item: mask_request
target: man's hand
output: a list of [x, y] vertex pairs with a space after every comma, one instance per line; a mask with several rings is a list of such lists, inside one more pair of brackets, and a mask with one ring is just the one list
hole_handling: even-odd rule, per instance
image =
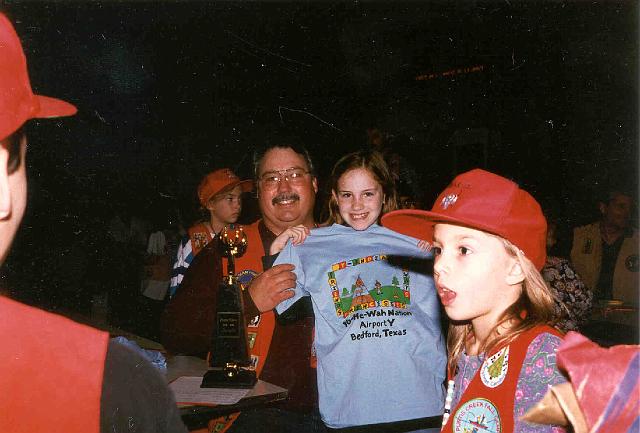
[[251, 283], [248, 289], [250, 295], [255, 305], [261, 313], [271, 310], [281, 302], [286, 299], [291, 298], [295, 293], [291, 290], [286, 290], [295, 287], [296, 283], [296, 275], [292, 272], [295, 267], [290, 264], [279, 264], [265, 271], [254, 279]]

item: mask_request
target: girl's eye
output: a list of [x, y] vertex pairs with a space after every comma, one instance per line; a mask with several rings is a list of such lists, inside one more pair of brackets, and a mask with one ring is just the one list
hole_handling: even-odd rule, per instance
[[466, 247], [462, 246], [464, 247], [459, 247], [459, 250], [462, 255], [467, 255], [471, 253], [471, 250]]
[[341, 193], [340, 196], [342, 198], [347, 198], [351, 197], [351, 193], [343, 192], [345, 193]]
[[364, 195], [366, 197], [371, 197], [375, 194], [372, 192], [365, 192]]
[[442, 251], [441, 248], [442, 247], [433, 246], [432, 249], [432, 253], [436, 256], [440, 255]]

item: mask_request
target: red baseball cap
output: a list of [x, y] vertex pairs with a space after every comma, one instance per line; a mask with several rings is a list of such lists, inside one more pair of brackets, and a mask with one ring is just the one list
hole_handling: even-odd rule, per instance
[[433, 226], [437, 223], [447, 223], [469, 227], [497, 235], [508, 240], [522, 250], [527, 258], [540, 270], [546, 261], [546, 220], [538, 203], [529, 193], [519, 188], [517, 184], [498, 175], [479, 169], [475, 169], [457, 176], [451, 183], [438, 197], [430, 211], [418, 210], [398, 210], [384, 214], [381, 220], [383, 225], [395, 231], [421, 239], [432, 241], [433, 235]]
[[223, 168], [212, 172], [203, 178], [198, 188], [198, 195], [201, 205], [205, 206], [210, 199], [221, 192], [235, 188], [236, 186], [240, 186], [243, 192], [250, 192], [253, 188], [252, 180], [242, 180], [229, 169], [227, 168]]
[[5, 138], [20, 128], [27, 120], [35, 118], [49, 118], [73, 115], [77, 112], [76, 107], [64, 101], [57, 99], [40, 95], [34, 95], [30, 83], [26, 61], [22, 46], [13, 26], [6, 16], [0, 13], [0, 140]]

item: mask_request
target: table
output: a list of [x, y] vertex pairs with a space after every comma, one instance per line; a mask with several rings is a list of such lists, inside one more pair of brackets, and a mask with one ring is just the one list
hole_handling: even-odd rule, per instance
[[[184, 406], [180, 407], [181, 418], [189, 430], [193, 430], [203, 428], [207, 426], [209, 420], [243, 410], [259, 407], [272, 402], [286, 399], [288, 395], [288, 390], [261, 380], [259, 380], [255, 386], [250, 390], [248, 394], [237, 403], [229, 405], [205, 406]], [[182, 376], [203, 376], [208, 367], [206, 361], [200, 358], [189, 356], [174, 356], [167, 359], [167, 381], [170, 382]]]
[[602, 346], [607, 347], [620, 344], [638, 344], [639, 339], [638, 322], [638, 306], [621, 304], [619, 305], [612, 305], [604, 301], [600, 301], [594, 306], [590, 321], [580, 329], [583, 334]]

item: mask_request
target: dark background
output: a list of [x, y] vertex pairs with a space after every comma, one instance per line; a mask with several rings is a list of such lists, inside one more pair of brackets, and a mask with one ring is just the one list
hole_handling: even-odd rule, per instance
[[[197, 218], [195, 188], [202, 175], [215, 168], [229, 165], [243, 177], [251, 175], [251, 151], [273, 127], [283, 127], [300, 135], [317, 162], [321, 183], [338, 157], [367, 143], [367, 128], [382, 130], [393, 147], [418, 172], [421, 200], [428, 207], [454, 174], [478, 165], [514, 179], [533, 193], [565, 229], [596, 219], [596, 198], [601, 187], [613, 181], [638, 190], [638, 1], [502, 1], [374, 2], [33, 2], [5, 1], [3, 9], [14, 22], [25, 47], [34, 91], [63, 98], [76, 104], [80, 112], [73, 118], [33, 122], [29, 128], [30, 208], [7, 265], [6, 285], [20, 286], [24, 300], [46, 306], [81, 303], [85, 292], [99, 290], [115, 274], [105, 239], [108, 222], [117, 213], [149, 220], [180, 222], [186, 227]], [[252, 219], [255, 205], [248, 203], [244, 221]]]

